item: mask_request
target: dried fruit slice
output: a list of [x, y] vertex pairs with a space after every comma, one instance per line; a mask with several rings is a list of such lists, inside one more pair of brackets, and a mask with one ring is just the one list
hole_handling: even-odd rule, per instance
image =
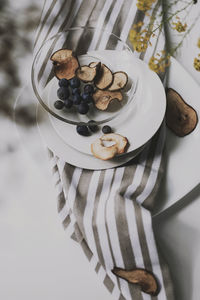
[[102, 64], [101, 63], [101, 67], [98, 71], [98, 73], [95, 79], [95, 86], [99, 89], [103, 90], [107, 88], [112, 84], [113, 80], [113, 75], [111, 71], [106, 65]]
[[[94, 143], [91, 144], [91, 151], [95, 157], [104, 160], [108, 160], [112, 158], [118, 154], [121, 154], [125, 152], [125, 149], [128, 143], [128, 142], [127, 138], [122, 136], [123, 135], [116, 134], [110, 133], [112, 134], [106, 134], [97, 139]], [[105, 146], [103, 142], [105, 141], [114, 142], [114, 144], [110, 146]]]
[[144, 269], [134, 269], [129, 271], [122, 269], [118, 268], [114, 268], [112, 271], [114, 274], [126, 280], [130, 283], [136, 284], [140, 286], [142, 291], [153, 296], [156, 296], [159, 292], [159, 286], [156, 277], [150, 272]]
[[111, 85], [108, 89], [110, 91], [117, 91], [124, 88], [126, 85], [128, 81], [128, 75], [124, 72], [121, 71], [113, 73], [113, 81]]
[[91, 144], [91, 151], [94, 156], [99, 159], [106, 160], [112, 159], [117, 153], [117, 149], [116, 145], [108, 146], [107, 147], [103, 145], [103, 141], [100, 138], [95, 141], [95, 142]]
[[78, 59], [73, 55], [73, 51], [68, 49], [61, 49], [53, 53], [50, 59], [53, 61], [54, 67], [54, 71], [57, 78], [60, 79], [65, 78], [69, 80], [75, 76], [75, 72], [79, 65]]
[[82, 67], [76, 70], [76, 75], [81, 81], [85, 82], [89, 82], [93, 81], [96, 75], [96, 68], [92, 68], [87, 66], [82, 66]]
[[66, 61], [67, 59], [72, 57], [73, 55], [73, 51], [68, 49], [61, 49], [53, 53], [50, 59], [54, 62], [58, 63], [62, 63]]
[[101, 66], [101, 62], [91, 62], [88, 66], [92, 68], [96, 68], [97, 72], [100, 70]]
[[69, 58], [64, 62], [60, 64], [58, 64], [54, 66], [54, 70], [55, 74], [58, 79], [66, 78], [68, 80], [74, 77], [75, 75], [76, 70], [79, 68], [79, 64], [77, 59], [73, 56]]
[[98, 62], [92, 62], [87, 66], [91, 67], [95, 67], [100, 63]]
[[93, 98], [95, 106], [100, 110], [105, 110], [109, 107], [108, 106], [112, 100], [117, 99], [118, 101], [122, 101], [123, 97], [122, 98], [122, 93], [120, 91], [114, 92], [109, 91], [105, 90], [98, 90], [93, 94]]
[[127, 138], [119, 134], [115, 133], [108, 133], [110, 134], [106, 134], [101, 137], [101, 140], [106, 141], [112, 141], [110, 142], [114, 141], [117, 147], [117, 153], [120, 154], [124, 153], [126, 147], [128, 143], [128, 142]]
[[167, 101], [166, 118], [166, 122], [168, 127], [178, 136], [182, 137], [192, 132], [195, 128], [198, 122], [198, 119], [196, 111], [189, 105], [185, 102], [181, 96], [174, 90], [170, 88], [167, 91]]

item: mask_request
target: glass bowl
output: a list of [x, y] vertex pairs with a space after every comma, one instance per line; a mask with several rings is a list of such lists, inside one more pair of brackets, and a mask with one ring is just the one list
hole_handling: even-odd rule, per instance
[[[81, 123], [86, 123], [90, 120], [94, 120], [98, 124], [103, 124], [117, 117], [120, 117], [120, 114], [128, 109], [134, 98], [137, 88], [138, 79], [136, 74], [134, 78], [130, 77], [128, 70], [133, 67], [131, 64], [131, 57], [133, 54], [130, 48], [120, 38], [113, 34], [104, 30], [99, 31], [98, 29], [89, 27], [74, 27], [53, 36], [42, 44], [35, 56], [32, 67], [32, 84], [34, 92], [41, 105], [45, 108], [46, 111], [58, 119], [70, 124], [77, 125]], [[55, 66], [50, 58], [51, 58], [52, 54], [61, 49], [71, 49], [75, 54], [81, 66], [86, 65], [92, 62], [100, 62], [106, 65], [111, 71], [113, 73], [120, 71], [126, 72], [128, 76], [128, 82], [123, 90], [121, 90], [123, 98], [122, 101], [113, 100], [109, 105], [107, 110], [104, 111], [98, 110], [92, 102], [89, 106], [89, 112], [85, 115], [78, 113], [75, 105], [69, 109], [64, 108], [60, 110], [56, 109], [54, 106], [55, 101], [58, 100], [57, 91], [58, 87], [58, 80], [55, 75]], [[83, 82], [80, 88], [83, 88]]]

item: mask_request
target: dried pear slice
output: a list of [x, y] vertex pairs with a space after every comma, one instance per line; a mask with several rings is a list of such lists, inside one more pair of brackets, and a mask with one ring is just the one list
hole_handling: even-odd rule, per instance
[[89, 82], [93, 81], [95, 77], [97, 72], [96, 73], [96, 68], [92, 68], [87, 66], [84, 66], [80, 67], [80, 68], [76, 70], [76, 75], [81, 81], [85, 82]]
[[60, 64], [58, 64], [54, 66], [54, 70], [55, 74], [58, 79], [66, 78], [68, 80], [76, 76], [76, 71], [79, 67], [79, 65], [78, 60], [74, 57], [73, 56], [69, 58], [64, 62]]
[[119, 71], [114, 73], [113, 74], [113, 82], [109, 88], [107, 89], [110, 91], [117, 91], [124, 88], [126, 85], [128, 81], [128, 76], [125, 72]]
[[106, 65], [102, 64], [101, 63], [101, 67], [99, 71], [98, 69], [98, 73], [96, 77], [94, 82], [96, 87], [101, 90], [103, 90], [107, 88], [112, 84], [113, 80], [113, 75], [111, 71]]
[[158, 295], [159, 291], [159, 286], [156, 277], [150, 272], [144, 269], [139, 269], [139, 268], [131, 270], [130, 271], [119, 268], [114, 268], [112, 271], [114, 274], [126, 280], [130, 283], [136, 284], [140, 286], [142, 291], [153, 296], [154, 296]]
[[109, 91], [105, 90], [96, 90], [96, 91], [93, 95], [93, 97], [94, 103], [97, 109], [105, 111], [103, 110], [105, 110], [109, 107], [108, 106], [112, 100], [117, 99], [118, 101], [122, 101], [123, 97], [122, 98], [122, 93], [120, 91], [114, 92]]
[[91, 62], [88, 66], [92, 68], [96, 68], [97, 72], [100, 70], [101, 66], [101, 62]]
[[182, 137], [189, 134], [190, 133], [194, 130], [198, 122], [198, 117], [196, 112], [191, 106], [186, 103], [183, 99], [176, 91], [171, 88], [169, 88], [166, 93], [167, 97], [167, 98], [166, 121], [167, 125], [177, 136]]
[[61, 49], [59, 50], [58, 50], [52, 54], [51, 58], [50, 58], [52, 61], [60, 64], [60, 63], [64, 63], [65, 61], [73, 56], [73, 51], [68, 49]]

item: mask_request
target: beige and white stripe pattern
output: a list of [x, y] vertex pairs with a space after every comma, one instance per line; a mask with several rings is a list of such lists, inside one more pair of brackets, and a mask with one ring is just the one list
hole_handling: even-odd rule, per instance
[[[107, 287], [114, 299], [125, 300], [147, 300], [151, 299], [166, 300], [174, 300], [173, 291], [168, 268], [160, 256], [154, 237], [151, 221], [151, 210], [154, 204], [155, 196], [159, 186], [162, 173], [162, 156], [165, 138], [165, 125], [163, 124], [158, 132], [147, 145], [141, 154], [126, 165], [113, 169], [94, 171], [78, 168], [66, 163], [49, 150], [49, 152], [54, 181], [58, 196], [58, 211], [63, 225], [66, 232], [81, 245], [83, 250], [102, 283]], [[42, 14], [40, 25], [36, 34], [35, 51], [39, 48], [44, 41], [56, 33], [73, 26], [93, 26], [97, 29], [90, 41], [84, 41], [84, 46], [88, 49], [104, 49], [109, 41], [105, 35], [101, 33], [101, 29], [105, 28], [120, 37], [125, 42], [128, 38], [128, 34], [133, 24], [141, 20], [145, 22], [147, 18], [143, 12], [136, 10], [136, 0], [46, 0]], [[158, 279], [161, 288], [158, 296], [150, 296], [142, 292], [138, 286], [129, 284], [124, 280], [117, 278], [111, 271], [114, 266], [129, 269], [137, 267], [146, 269], [153, 272]], [[136, 55], [142, 59], [148, 59], [154, 51], [154, 45], [144, 53]], [[48, 71], [46, 65], [47, 61], [43, 58], [41, 66], [40, 75], [38, 80], [42, 80], [43, 75]], [[159, 0], [150, 13], [154, 14], [161, 9], [161, 1]], [[163, 49], [165, 45], [163, 37], [156, 46], [159, 49]], [[56, 41], [53, 42], [51, 52], [55, 46]], [[115, 45], [118, 50], [120, 45]]]

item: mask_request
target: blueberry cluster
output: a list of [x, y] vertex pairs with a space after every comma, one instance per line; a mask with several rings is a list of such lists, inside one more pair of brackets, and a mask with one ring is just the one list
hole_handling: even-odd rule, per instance
[[54, 107], [59, 110], [63, 109], [64, 107], [68, 109], [69, 109], [73, 106], [77, 106], [77, 111], [81, 114], [87, 114], [89, 110], [89, 104], [93, 102], [93, 98], [92, 96], [94, 92], [94, 86], [90, 84], [86, 84], [83, 88], [83, 92], [82, 92], [80, 87], [81, 83], [79, 79], [75, 77], [69, 80], [68, 80], [64, 78], [59, 80], [58, 85], [59, 83], [59, 88], [57, 91], [57, 95], [60, 100], [58, 100], [54, 103]]
[[[76, 129], [77, 133], [83, 136], [89, 136], [91, 132], [93, 133], [97, 131], [98, 131], [99, 127], [98, 126], [95, 122], [94, 120], [89, 120], [87, 124], [83, 124], [77, 125]], [[106, 125], [102, 127], [102, 132], [105, 134], [111, 133], [112, 131], [111, 127], [107, 125]]]
[[96, 124], [94, 120], [89, 120], [91, 121], [88, 121], [87, 125], [83, 124], [77, 125], [76, 130], [78, 134], [85, 136], [89, 136], [91, 132], [95, 132], [99, 130], [97, 129], [99, 129], [97, 124]]
[[[61, 110], [64, 108], [69, 109], [73, 106], [77, 106], [77, 111], [81, 114], [87, 114], [89, 110], [89, 104], [93, 102], [93, 97], [94, 89], [93, 85], [89, 84], [84, 85], [82, 93], [81, 88], [81, 84], [80, 80], [76, 77], [69, 80], [63, 78], [58, 81], [59, 87], [57, 91], [57, 95], [60, 100], [55, 101], [54, 106], [56, 109]], [[98, 131], [98, 126], [94, 120], [89, 120], [87, 124], [83, 124], [77, 125], [76, 129], [77, 133], [83, 136], [88, 136], [92, 133]], [[104, 134], [111, 133], [112, 129], [108, 125], [102, 126], [102, 131]]]

